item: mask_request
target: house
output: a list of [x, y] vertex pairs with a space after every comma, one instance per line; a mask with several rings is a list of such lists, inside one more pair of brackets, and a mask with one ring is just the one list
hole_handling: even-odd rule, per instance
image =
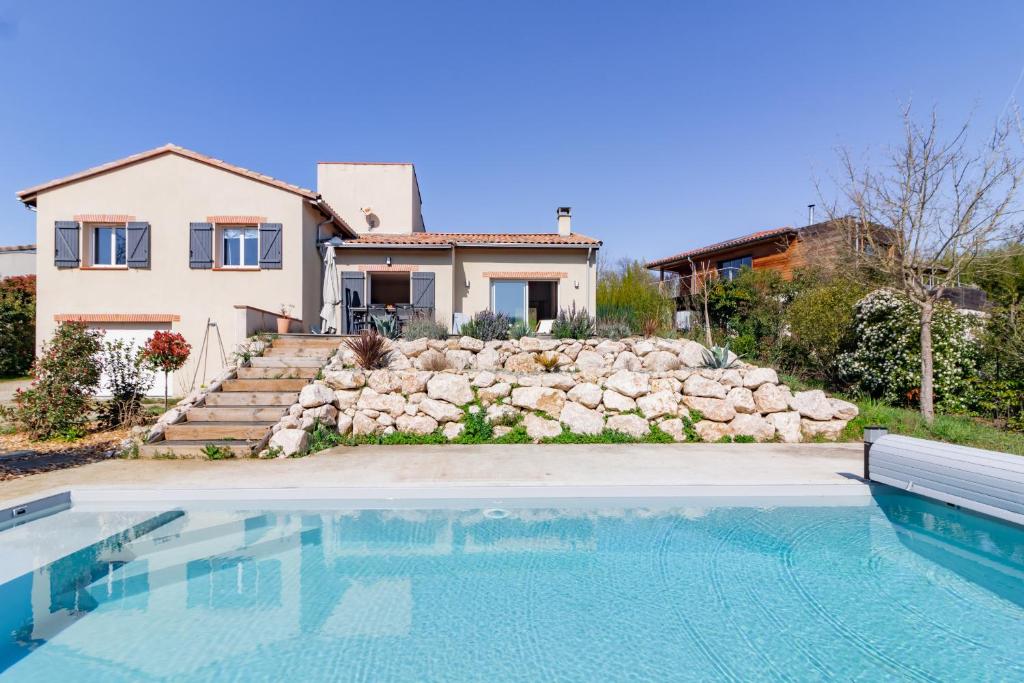
[[29, 245], [0, 246], [0, 279], [18, 275], [30, 275], [35, 273], [36, 257], [36, 245]]
[[[347, 163], [318, 163], [316, 192], [174, 145], [167, 145], [19, 191], [18, 199], [37, 213], [38, 273], [37, 345], [50, 337], [59, 321], [76, 320], [139, 344], [157, 329], [180, 331], [194, 348], [189, 364], [179, 372], [171, 391], [177, 393], [219, 372], [237, 342], [259, 330], [273, 330], [282, 310], [291, 318], [291, 332], [320, 331], [325, 325], [321, 309], [335, 307], [334, 332], [353, 333], [377, 307], [429, 315], [454, 332], [460, 321], [488, 308], [519, 318], [549, 319], [565, 306], [595, 308], [598, 240], [573, 232], [569, 208], [559, 208], [556, 231], [541, 233], [463, 233], [426, 231], [419, 185], [413, 164]], [[332, 250], [337, 277], [326, 278], [325, 259]], [[325, 298], [325, 280], [339, 283]]]

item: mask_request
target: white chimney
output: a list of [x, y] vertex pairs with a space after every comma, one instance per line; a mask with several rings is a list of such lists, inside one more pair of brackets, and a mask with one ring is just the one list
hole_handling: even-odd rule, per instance
[[558, 234], [562, 236], [567, 236], [571, 235], [571, 207], [558, 207], [556, 212], [557, 218], [557, 222]]

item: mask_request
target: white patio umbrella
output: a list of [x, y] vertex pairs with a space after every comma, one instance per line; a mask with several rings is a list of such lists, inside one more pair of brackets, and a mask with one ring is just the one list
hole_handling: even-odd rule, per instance
[[340, 290], [337, 269], [335, 262], [335, 246], [324, 244], [324, 271], [322, 297], [323, 305], [320, 316], [322, 333], [338, 333], [337, 307], [340, 302]]

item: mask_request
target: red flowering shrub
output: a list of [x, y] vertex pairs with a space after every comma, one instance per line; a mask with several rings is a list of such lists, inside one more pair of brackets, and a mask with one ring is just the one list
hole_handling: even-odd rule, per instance
[[25, 374], [32, 365], [35, 345], [36, 275], [23, 275], [0, 279], [0, 376], [12, 376]]
[[40, 355], [32, 367], [33, 382], [27, 390], [20, 390], [15, 394], [12, 416], [34, 439], [46, 439], [55, 437], [76, 438], [84, 435], [93, 393], [99, 384], [101, 369], [100, 355], [102, 334], [99, 330], [90, 330], [82, 322], [65, 322], [58, 327], [50, 341], [44, 345]]
[[142, 351], [143, 358], [153, 367], [166, 373], [180, 369], [188, 359], [191, 347], [180, 333], [164, 331], [156, 331], [153, 336], [146, 343]]

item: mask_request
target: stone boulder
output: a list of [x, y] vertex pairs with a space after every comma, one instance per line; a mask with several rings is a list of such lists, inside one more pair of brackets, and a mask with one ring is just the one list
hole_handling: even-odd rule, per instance
[[344, 414], [340, 414], [337, 419], [337, 425], [336, 425], [338, 433], [343, 436], [347, 435], [352, 431], [353, 418]]
[[426, 415], [408, 416], [410, 415], [400, 415], [396, 421], [396, 426], [399, 431], [420, 435], [425, 435], [434, 432], [438, 427], [438, 422], [432, 418]]
[[603, 367], [605, 363], [604, 357], [600, 354], [593, 351], [583, 350], [576, 355], [575, 364], [579, 371], [592, 373], [600, 371]]
[[705, 420], [701, 420], [693, 426], [703, 442], [716, 442], [721, 440], [725, 436], [732, 436], [732, 430], [729, 424]]
[[753, 393], [754, 401], [758, 411], [762, 413], [773, 413], [787, 411], [789, 410], [789, 394], [783, 391], [777, 386], [773, 384], [762, 384]]
[[859, 409], [855, 404], [835, 398], [830, 398], [829, 401], [833, 408], [833, 419], [848, 421], [856, 417], [859, 413]]
[[527, 434], [531, 439], [536, 440], [555, 437], [561, 434], [562, 430], [561, 424], [556, 420], [547, 419], [532, 413], [530, 413], [525, 416], [523, 423], [526, 430]]
[[726, 389], [716, 381], [697, 374], [688, 377], [683, 384], [683, 393], [688, 396], [711, 398], [720, 399], [725, 399], [727, 395]]
[[393, 393], [379, 393], [367, 386], [362, 392], [356, 407], [362, 409], [368, 409], [386, 413], [392, 416], [398, 416], [404, 412], [406, 405], [406, 400], [401, 394]]
[[511, 392], [511, 385], [506, 382], [498, 382], [488, 387], [479, 389], [477, 393], [480, 400], [484, 403], [492, 403], [502, 398], [509, 396]]
[[560, 345], [560, 340], [550, 339], [542, 339], [534, 337], [523, 337], [519, 339], [520, 349], [525, 352], [543, 352], [555, 350]]
[[[636, 405], [645, 417], [649, 420], [664, 416], [672, 416], [676, 415], [679, 407], [679, 402], [676, 394], [666, 391], [651, 393], [636, 399]], [[653, 353], [662, 353], [657, 351]]]
[[775, 433], [775, 428], [772, 423], [758, 415], [750, 414], [738, 414], [729, 424], [734, 436], [739, 435], [752, 436], [757, 442], [766, 441], [772, 439]]
[[810, 440], [820, 437], [832, 441], [837, 440], [847, 425], [847, 421], [841, 420], [832, 420], [820, 421], [803, 418], [801, 421], [801, 430], [804, 437]]
[[598, 384], [586, 382], [578, 384], [568, 391], [567, 398], [571, 401], [575, 401], [588, 408], [596, 408], [601, 402], [603, 392]]
[[511, 397], [512, 404], [518, 407], [546, 412], [557, 420], [566, 401], [566, 395], [564, 391], [546, 387], [518, 387], [512, 390]]
[[680, 362], [675, 354], [661, 350], [655, 350], [645, 356], [642, 362], [645, 369], [652, 372], [666, 372], [679, 368]]
[[338, 411], [332, 404], [326, 404], [313, 408], [305, 409], [302, 414], [302, 418], [304, 425], [308, 419], [310, 427], [318, 422], [328, 426], [335, 426], [337, 421]]
[[706, 421], [721, 422], [729, 422], [736, 416], [736, 412], [733, 406], [724, 399], [690, 396], [685, 396], [683, 400], [688, 407], [701, 413]]
[[604, 430], [604, 418], [601, 413], [576, 402], [570, 401], [565, 404], [560, 415], [560, 420], [572, 433], [592, 435], [599, 434]]
[[795, 411], [787, 412], [774, 412], [765, 417], [774, 427], [781, 440], [786, 443], [797, 443], [802, 441], [801, 420], [800, 414]]
[[567, 391], [573, 388], [577, 384], [572, 375], [564, 373], [549, 373], [541, 376], [540, 386], [559, 389], [563, 391]]
[[729, 390], [726, 399], [731, 405], [732, 404], [737, 413], [751, 414], [759, 412], [756, 405], [752, 390], [743, 387], [735, 386]]
[[487, 347], [476, 355], [476, 367], [479, 369], [494, 370], [501, 368], [501, 358], [500, 353], [496, 348]]
[[421, 400], [418, 405], [419, 411], [428, 415], [439, 422], [444, 422], [461, 421], [464, 414], [461, 409], [445, 401], [433, 399], [428, 397]]
[[602, 355], [611, 353], [612, 354], [618, 354], [622, 352], [626, 349], [626, 345], [621, 342], [607, 339], [602, 341], [595, 346], [594, 351]]
[[611, 389], [606, 389], [603, 395], [603, 403], [605, 408], [609, 410], [620, 412], [630, 411], [636, 409], [636, 403], [634, 399], [623, 395]]
[[358, 389], [364, 386], [366, 381], [364, 373], [360, 370], [338, 370], [325, 372], [323, 382], [332, 389]]
[[821, 421], [831, 420], [835, 411], [830, 401], [822, 390], [811, 390], [796, 393], [790, 396], [788, 402], [791, 409], [800, 413], [803, 417]]
[[485, 342], [475, 338], [467, 336], [463, 336], [457, 341], [460, 349], [476, 353], [481, 352], [485, 347]]
[[606, 389], [611, 389], [619, 393], [634, 399], [650, 392], [650, 379], [648, 374], [635, 372], [625, 370], [621, 370], [611, 375], [605, 382]]
[[776, 371], [770, 368], [753, 368], [747, 372], [743, 380], [743, 386], [749, 389], [755, 389], [766, 383], [775, 385], [779, 383], [778, 377]]
[[304, 408], [314, 408], [323, 405], [333, 403], [335, 395], [333, 390], [325, 384], [318, 382], [304, 386], [300, 392], [298, 402]]
[[472, 352], [464, 350], [449, 350], [444, 354], [449, 368], [457, 371], [461, 371], [473, 367], [476, 358]]
[[442, 432], [445, 438], [450, 441], [459, 437], [465, 429], [465, 425], [457, 422], [447, 422], [442, 429]]
[[397, 347], [401, 353], [408, 357], [415, 357], [422, 353], [428, 349], [427, 338], [420, 338], [413, 340], [405, 340], [398, 342]]
[[635, 438], [642, 438], [646, 436], [650, 433], [650, 428], [646, 420], [639, 416], [631, 414], [626, 415], [615, 415], [608, 418], [607, 427], [612, 430], [624, 433]]
[[356, 389], [354, 390], [336, 390], [334, 393], [334, 402], [339, 409], [343, 411], [353, 407], [357, 404], [361, 391], [361, 390]]
[[643, 369], [643, 363], [639, 357], [631, 351], [626, 350], [619, 353], [614, 360], [612, 367], [613, 370], [627, 370], [636, 372]]
[[704, 364], [704, 353], [707, 349], [702, 345], [693, 341], [687, 341], [683, 349], [678, 355], [679, 360], [685, 367], [694, 368], [701, 368]]
[[352, 427], [352, 432], [353, 436], [366, 436], [374, 434], [381, 430], [382, 426], [372, 417], [360, 411], [353, 416]]
[[486, 410], [486, 417], [489, 423], [503, 423], [512, 421], [520, 413], [513, 407], [506, 404], [495, 404], [490, 406]]
[[375, 391], [380, 394], [387, 394], [400, 391], [402, 387], [402, 381], [399, 374], [389, 369], [371, 371], [366, 382], [367, 387]]
[[400, 390], [403, 394], [410, 395], [426, 391], [426, 384], [433, 374], [427, 371], [406, 370], [398, 373], [400, 384]]
[[470, 402], [474, 399], [474, 395], [469, 380], [466, 376], [449, 373], [436, 373], [427, 383], [427, 394], [429, 398], [444, 400], [455, 405], [463, 405]]
[[672, 437], [674, 441], [679, 442], [687, 441], [687, 437], [683, 420], [678, 418], [672, 418], [664, 420], [658, 424], [659, 428], [665, 433]]
[[435, 371], [444, 369], [448, 367], [448, 363], [447, 358], [444, 352], [431, 348], [420, 354], [416, 359], [415, 366], [421, 370]]
[[472, 387], [483, 388], [492, 386], [497, 380], [496, 375], [492, 372], [488, 370], [482, 370], [476, 374], [471, 383]]
[[271, 448], [280, 450], [280, 457], [290, 457], [304, 452], [308, 446], [309, 435], [305, 430], [299, 429], [282, 429], [277, 432], [270, 438], [269, 445]]
[[534, 354], [522, 352], [513, 354], [506, 360], [504, 366], [506, 370], [517, 373], [536, 373], [542, 371], [542, 367], [537, 363]]
[[652, 341], [644, 339], [646, 340], [640, 340], [633, 343], [632, 348], [633, 352], [638, 356], [642, 357], [654, 351], [656, 347]]

